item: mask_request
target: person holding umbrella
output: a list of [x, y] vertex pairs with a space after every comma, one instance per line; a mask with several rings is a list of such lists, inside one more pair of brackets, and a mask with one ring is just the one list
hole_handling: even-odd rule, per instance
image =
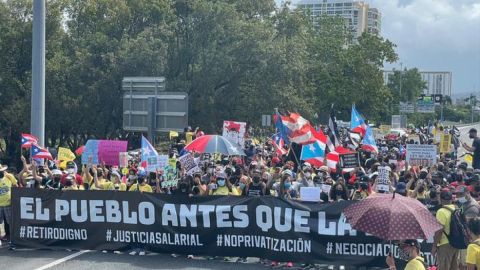
[[[399, 259], [407, 261], [406, 265], [405, 270], [425, 270], [424, 258], [420, 256], [420, 245], [418, 241], [414, 239], [411, 239], [402, 241], [398, 244], [399, 252]], [[398, 268], [396, 268], [395, 260], [391, 254], [387, 257], [386, 262], [390, 270], [394, 270]]]

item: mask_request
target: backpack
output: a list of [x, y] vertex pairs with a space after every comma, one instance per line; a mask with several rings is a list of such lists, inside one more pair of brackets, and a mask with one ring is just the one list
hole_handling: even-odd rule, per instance
[[444, 230], [443, 232], [447, 237], [451, 246], [456, 249], [466, 249], [469, 243], [469, 236], [467, 228], [466, 218], [460, 209], [453, 210], [447, 207], [441, 207], [451, 212], [450, 229], [450, 234], [447, 234]]

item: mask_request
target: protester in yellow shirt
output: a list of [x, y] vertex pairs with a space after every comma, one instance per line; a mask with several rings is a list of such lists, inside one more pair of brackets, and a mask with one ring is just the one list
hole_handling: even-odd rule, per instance
[[470, 243], [467, 249], [466, 261], [467, 265], [467, 270], [471, 270], [480, 269], [480, 217], [476, 217], [471, 219], [468, 221], [468, 226], [470, 233], [471, 239], [473, 240], [471, 244]]
[[94, 185], [91, 185], [90, 188], [92, 190], [114, 190], [114, 186], [113, 183], [104, 178], [104, 172], [102, 168], [98, 168], [94, 165], [92, 168], [94, 183]]
[[3, 222], [5, 230], [5, 235], [2, 241], [9, 241], [11, 232], [10, 227], [12, 221], [11, 198], [11, 191], [12, 187], [18, 186], [18, 183], [15, 177], [7, 172], [6, 171], [8, 167], [0, 164], [0, 223]]
[[440, 202], [442, 206], [436, 213], [436, 217], [439, 223], [443, 226], [443, 230], [439, 230], [439, 231], [435, 233], [433, 246], [432, 247], [432, 255], [437, 257], [437, 262], [438, 270], [447, 270], [456, 269], [458, 266], [459, 249], [453, 248], [450, 244], [446, 235], [450, 234], [450, 224], [452, 216], [452, 212], [456, 209], [452, 202], [453, 197], [451, 192], [447, 189], [441, 191], [440, 196]]
[[216, 179], [214, 180], [208, 185], [209, 195], [224, 195], [222, 196], [230, 195], [239, 196], [238, 190], [232, 186], [230, 182], [228, 181], [227, 176], [225, 172], [220, 172], [216, 174]]
[[[403, 270], [425, 270], [424, 259], [420, 255], [420, 245], [417, 240], [412, 239], [410, 240], [405, 240], [399, 244], [399, 258], [408, 262]], [[397, 270], [394, 259], [390, 254], [386, 260], [387, 265], [388, 265], [390, 270]]]
[[137, 181], [138, 181], [137, 183], [133, 184], [132, 185], [129, 190], [130, 191], [138, 191], [142, 192], [153, 193], [153, 191], [152, 187], [148, 184], [147, 185], [147, 181], [146, 177], [139, 176]]

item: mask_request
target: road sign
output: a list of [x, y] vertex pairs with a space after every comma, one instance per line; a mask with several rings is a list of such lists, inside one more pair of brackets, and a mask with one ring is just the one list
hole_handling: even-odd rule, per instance
[[128, 78], [123, 78], [122, 87], [124, 91], [123, 104], [123, 129], [127, 131], [144, 132], [155, 132], [183, 131], [188, 124], [188, 94], [181, 92], [165, 92], [165, 78], [161, 77], [132, 77]]
[[416, 106], [417, 104], [416, 112], [421, 113], [434, 113], [435, 111], [435, 105], [434, 100], [430, 97], [429, 96], [428, 99], [418, 100]]
[[271, 115], [262, 115], [262, 125], [263, 127], [267, 127], [271, 126]]
[[411, 102], [400, 102], [399, 104], [400, 108], [400, 112], [405, 113], [414, 113], [415, 111], [415, 107], [413, 103]]

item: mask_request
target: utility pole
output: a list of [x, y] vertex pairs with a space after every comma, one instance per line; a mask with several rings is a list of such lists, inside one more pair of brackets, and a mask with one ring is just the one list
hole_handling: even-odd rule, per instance
[[33, 37], [32, 44], [32, 85], [31, 108], [31, 133], [38, 138], [38, 142], [41, 146], [45, 146], [45, 69], [45, 0], [33, 0]]

